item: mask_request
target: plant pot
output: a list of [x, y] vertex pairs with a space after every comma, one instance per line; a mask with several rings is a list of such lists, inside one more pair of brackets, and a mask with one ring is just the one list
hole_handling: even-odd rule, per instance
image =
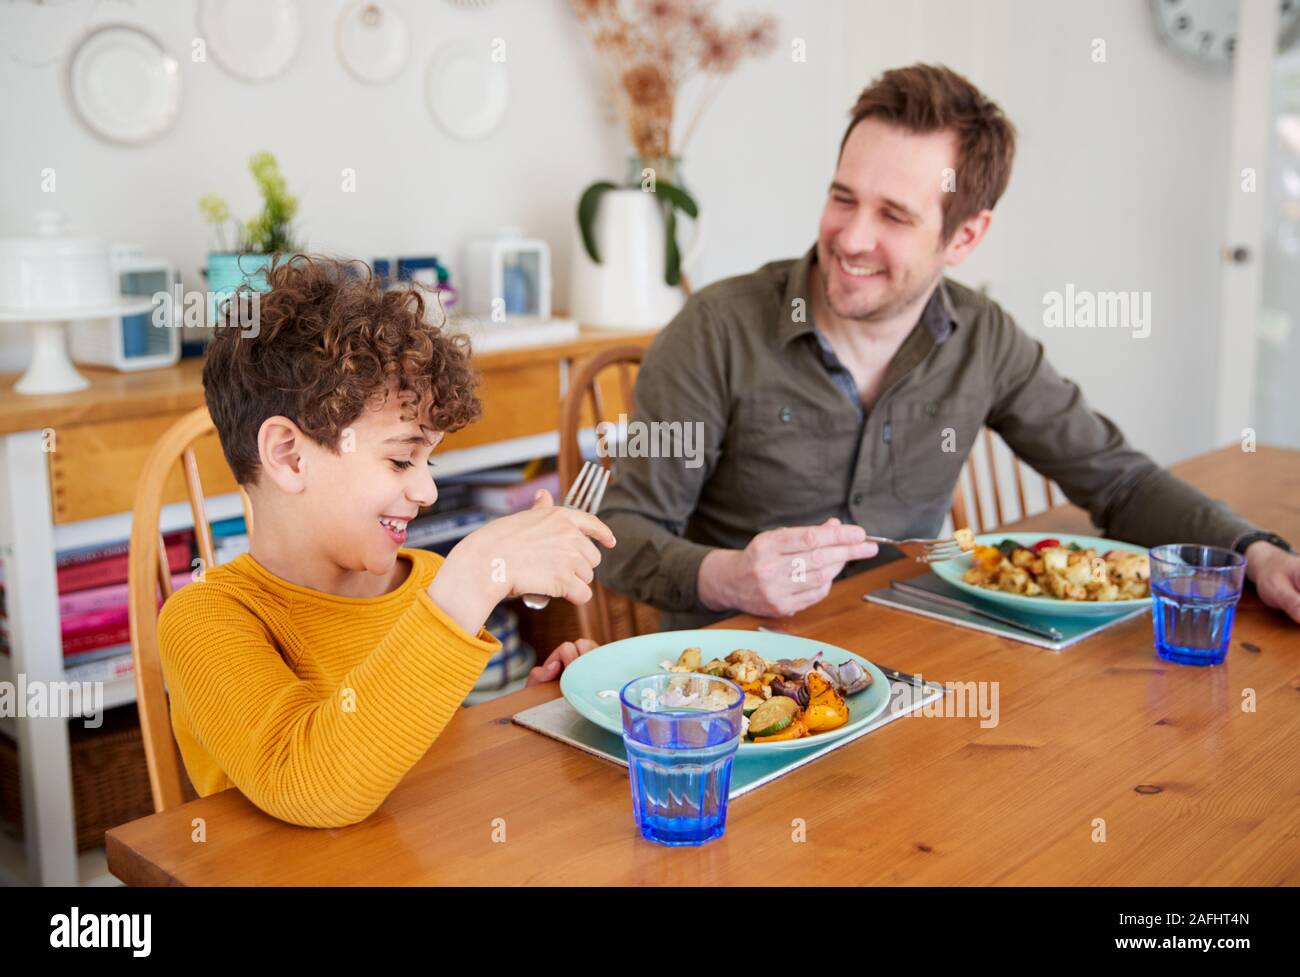
[[217, 320], [218, 305], [244, 283], [256, 291], [266, 291], [270, 288], [264, 272], [273, 256], [268, 254], [215, 252], [208, 255], [206, 277], [209, 296], [209, 321], [215, 324]]

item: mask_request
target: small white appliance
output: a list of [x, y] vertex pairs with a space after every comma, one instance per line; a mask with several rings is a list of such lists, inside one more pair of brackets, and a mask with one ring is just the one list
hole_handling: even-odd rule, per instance
[[146, 256], [138, 246], [118, 244], [111, 249], [111, 260], [118, 294], [124, 297], [147, 299], [152, 305], [145, 311], [93, 320], [73, 321], [69, 327], [69, 342], [72, 359], [78, 363], [111, 367], [123, 372], [170, 366], [179, 361], [181, 348], [181, 329], [176, 317], [180, 303], [175, 301], [173, 290], [177, 280], [174, 266], [164, 258]]
[[525, 238], [515, 229], [504, 229], [493, 237], [471, 241], [466, 249], [465, 286], [461, 296], [461, 306], [464, 312], [498, 322], [524, 317], [545, 320], [551, 316], [551, 266], [549, 245], [544, 240]]

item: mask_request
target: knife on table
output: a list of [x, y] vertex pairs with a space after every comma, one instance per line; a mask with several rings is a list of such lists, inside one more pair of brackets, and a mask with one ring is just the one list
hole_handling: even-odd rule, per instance
[[896, 580], [891, 583], [891, 588], [909, 596], [941, 606], [964, 611], [979, 617], [994, 621], [1013, 628], [1056, 641], [1064, 640], [1064, 635], [1054, 627], [1039, 627], [971, 604], [961, 600], [934, 593], [903, 581]]

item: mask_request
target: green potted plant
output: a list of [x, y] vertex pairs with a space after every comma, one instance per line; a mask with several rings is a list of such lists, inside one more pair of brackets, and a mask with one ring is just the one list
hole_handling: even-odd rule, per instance
[[235, 220], [234, 249], [228, 246], [227, 225], [232, 223], [230, 209], [224, 198], [212, 193], [206, 194], [199, 199], [199, 210], [205, 222], [212, 226], [216, 250], [209, 252], [205, 274], [210, 295], [209, 314], [215, 322], [217, 304], [242, 284], [261, 290], [267, 287], [264, 270], [276, 252], [292, 252], [300, 250], [291, 223], [298, 210], [298, 199], [287, 192], [287, 186], [274, 155], [264, 151], [253, 154], [249, 160], [249, 167], [263, 198], [262, 211], [241, 225]]

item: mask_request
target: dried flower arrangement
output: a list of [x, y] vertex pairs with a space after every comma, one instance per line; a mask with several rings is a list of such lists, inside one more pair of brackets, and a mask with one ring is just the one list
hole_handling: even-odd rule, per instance
[[[590, 34], [613, 98], [625, 123], [629, 140], [644, 166], [656, 171], [648, 187], [642, 182], [635, 183], [662, 196], [667, 232], [666, 280], [671, 286], [680, 282], [680, 257], [675, 238], [675, 212], [678, 208], [693, 218], [699, 213], [695, 201], [675, 182], [674, 159], [681, 154], [728, 76], [744, 58], [764, 55], [776, 46], [776, 19], [766, 15], [747, 17], [731, 28], [724, 28], [713, 14], [713, 0], [580, 0], [572, 0], [575, 12]], [[578, 217], [586, 251], [599, 264], [592, 228], [600, 196], [617, 185], [601, 181], [589, 188], [580, 199]], [[685, 83], [696, 75], [706, 75], [706, 88], [679, 141], [674, 141], [673, 130], [679, 92]], [[635, 15], [628, 14], [627, 7], [635, 7]]]

